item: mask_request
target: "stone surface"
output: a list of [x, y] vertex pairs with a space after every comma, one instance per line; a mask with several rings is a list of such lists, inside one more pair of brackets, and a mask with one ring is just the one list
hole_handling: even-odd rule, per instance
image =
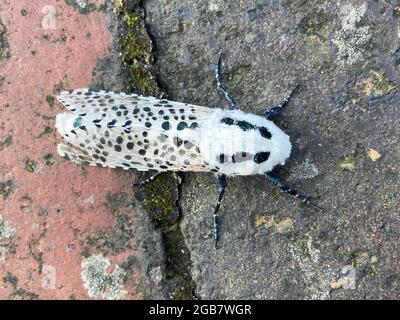
[[[171, 99], [213, 107], [227, 105], [223, 98], [216, 93], [213, 80], [213, 70], [219, 52], [224, 51], [223, 81], [242, 110], [257, 113], [280, 102], [297, 82], [300, 88], [276, 123], [290, 135], [294, 147], [292, 156], [281, 171], [282, 177], [305, 194], [312, 196], [326, 212], [318, 213], [279, 192], [262, 177], [229, 178], [225, 197], [221, 207], [221, 248], [214, 252], [212, 246], [212, 212], [218, 186], [212, 174], [186, 174], [182, 188], [181, 202], [183, 217], [180, 225], [191, 257], [191, 271], [197, 294], [200, 298], [363, 299], [400, 297], [399, 274], [399, 151], [399, 74], [398, 55], [400, 6], [398, 2], [352, 1], [337, 2], [292, 0], [248, 1], [171, 1], [149, 0], [145, 2], [147, 25], [155, 45], [156, 66], [159, 79]], [[367, 152], [372, 149], [380, 153], [380, 158], [373, 161]]]
[[[400, 6], [399, 2], [341, 1], [337, 3], [298, 0], [206, 1], [117, 0], [112, 2], [78, 0], [6, 1], [0, 4], [0, 207], [0, 299], [80, 299], [191, 298], [191, 287], [198, 298], [283, 299], [345, 299], [400, 298], [400, 288], [398, 231], [400, 226], [398, 189], [399, 183], [399, 40]], [[61, 110], [54, 97], [60, 89], [87, 86], [160, 95], [165, 92], [170, 99], [214, 107], [228, 105], [216, 91], [212, 76], [219, 51], [224, 51], [223, 80], [242, 110], [257, 113], [280, 102], [298, 82], [299, 90], [276, 123], [292, 137], [293, 155], [281, 171], [282, 177], [325, 209], [323, 213], [316, 212], [277, 190], [262, 177], [230, 177], [221, 209], [220, 249], [214, 251], [212, 239], [212, 212], [218, 190], [213, 174], [184, 174], [181, 186], [174, 175], [163, 175], [146, 188], [131, 190], [132, 174], [123, 171], [80, 167], [60, 159], [55, 150], [54, 116]]]

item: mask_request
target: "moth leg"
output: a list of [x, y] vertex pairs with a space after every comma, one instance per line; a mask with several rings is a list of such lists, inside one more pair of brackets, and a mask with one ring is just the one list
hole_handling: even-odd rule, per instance
[[218, 192], [218, 196], [213, 215], [213, 229], [214, 245], [214, 249], [217, 249], [217, 244], [219, 237], [218, 238], [219, 217], [218, 212], [220, 207], [220, 203], [223, 197], [225, 190], [226, 185], [227, 187], [226, 176], [223, 174], [219, 175], [218, 176], [219, 187]]
[[310, 198], [303, 195], [298, 192], [298, 191], [283, 183], [280, 178], [274, 175], [270, 172], [264, 173], [264, 175], [276, 186], [282, 191], [287, 193], [292, 196], [297, 198], [307, 205], [312, 207], [317, 210], [322, 211], [323, 211], [323, 209], [319, 207], [312, 202], [311, 203]]
[[294, 93], [297, 89], [299, 85], [297, 84], [287, 97], [278, 105], [270, 109], [263, 112], [263, 114], [267, 119], [271, 119], [280, 114], [281, 112], [284, 108], [289, 102]]
[[220, 80], [222, 60], [222, 51], [219, 55], [219, 57], [217, 65], [215, 71], [215, 78], [217, 86], [217, 89], [218, 91], [223, 93], [226, 99], [231, 106], [232, 109], [234, 110], [238, 109], [236, 103], [231, 95], [227, 92], [225, 88], [222, 84]]
[[158, 172], [154, 174], [142, 181], [138, 183], [134, 183], [133, 186], [136, 187], [145, 185], [150, 182], [156, 179], [157, 177], [158, 176], [164, 172]]

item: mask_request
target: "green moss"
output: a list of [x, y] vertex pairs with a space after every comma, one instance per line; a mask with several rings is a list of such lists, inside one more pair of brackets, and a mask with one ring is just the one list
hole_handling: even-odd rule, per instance
[[141, 93], [145, 95], [155, 95], [158, 90], [157, 85], [148, 69], [152, 55], [152, 44], [150, 39], [147, 34], [144, 23], [144, 10], [136, 8], [129, 11], [124, 5], [119, 11], [119, 17], [121, 22], [119, 42], [120, 44], [120, 65], [125, 74], [126, 82], [125, 86], [127, 91], [133, 91]]
[[126, 12], [124, 14], [124, 20], [129, 28], [133, 28], [137, 27], [141, 20], [142, 20], [142, 16], [140, 14], [134, 13], [130, 14]]
[[2, 85], [5, 79], [6, 78], [2, 75], [0, 75], [0, 87]]
[[158, 224], [160, 223], [170, 216], [176, 209], [174, 194], [174, 191], [168, 186], [167, 175], [159, 175], [155, 180], [147, 184], [145, 188], [146, 196], [143, 200], [143, 208], [152, 215], [151, 217], [153, 221]]
[[189, 251], [186, 247], [183, 235], [179, 227], [179, 209], [176, 203], [178, 195], [176, 179], [168, 175], [165, 174], [157, 176], [157, 178], [140, 189], [136, 191], [136, 196], [150, 216], [155, 225], [160, 228], [162, 233], [166, 260], [165, 270], [167, 275], [166, 280], [169, 294], [175, 299], [191, 299], [192, 285], [192, 281], [190, 272], [191, 266], [190, 255]]
[[[171, 289], [168, 290], [172, 296], [184, 299], [191, 298], [190, 258], [178, 225], [179, 215], [179, 210], [176, 205], [177, 191], [177, 182], [167, 175], [161, 175], [137, 192], [136, 196], [150, 216], [151, 220], [161, 229], [165, 246], [166, 262], [166, 271], [171, 277]], [[128, 1], [120, 0], [114, 2], [114, 10], [119, 20], [118, 40], [120, 51], [120, 64], [124, 81], [124, 91], [139, 93], [145, 95], [157, 96], [161, 92], [151, 72], [152, 52], [153, 48], [151, 40], [147, 33], [144, 22], [145, 12], [139, 1]], [[124, 211], [118, 208], [114, 210], [117, 220], [117, 224], [126, 225]], [[142, 286], [143, 299], [148, 295], [147, 290]]]

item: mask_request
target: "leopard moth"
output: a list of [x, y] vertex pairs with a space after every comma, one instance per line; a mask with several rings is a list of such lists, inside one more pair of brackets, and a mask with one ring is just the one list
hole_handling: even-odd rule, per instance
[[57, 98], [70, 112], [57, 114], [55, 127], [64, 140], [57, 147], [58, 154], [76, 163], [129, 170], [148, 171], [154, 170], [158, 173], [145, 181], [150, 181], [161, 172], [215, 172], [219, 181], [219, 192], [213, 215], [213, 236], [215, 249], [218, 241], [218, 211], [226, 185], [226, 176], [240, 176], [262, 174], [283, 191], [298, 198], [307, 204], [321, 210], [306, 197], [282, 182], [272, 171], [278, 165], [284, 165], [290, 155], [292, 147], [288, 136], [270, 120], [282, 111], [293, 92], [279, 105], [265, 112], [263, 116], [256, 115], [238, 110], [236, 103], [220, 82], [221, 54], [215, 72], [218, 91], [223, 92], [232, 109], [211, 108], [139, 95], [104, 91], [95, 91], [87, 88], [64, 91]]

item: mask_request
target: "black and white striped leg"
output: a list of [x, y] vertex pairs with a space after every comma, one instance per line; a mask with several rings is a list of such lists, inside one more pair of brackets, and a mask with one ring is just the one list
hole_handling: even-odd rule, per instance
[[218, 237], [219, 217], [218, 213], [220, 206], [221, 201], [223, 197], [225, 190], [226, 185], [227, 187], [226, 176], [222, 174], [218, 176], [219, 187], [218, 192], [218, 197], [214, 211], [213, 216], [213, 227], [214, 245], [214, 249], [217, 249], [217, 244], [219, 237]]
[[222, 51], [219, 55], [219, 57], [217, 65], [215, 71], [215, 78], [217, 86], [217, 89], [218, 91], [223, 93], [226, 99], [229, 103], [230, 104], [232, 109], [234, 110], [238, 109], [236, 103], [231, 95], [227, 92], [225, 88], [222, 84], [220, 80], [222, 59]]
[[163, 173], [164, 172], [158, 172], [156, 173], [148, 178], [147, 178], [144, 180], [138, 183], [134, 183], [133, 186], [136, 187], [145, 185], [150, 182], [156, 179], [159, 175]]
[[287, 97], [282, 101], [282, 103], [270, 109], [263, 112], [263, 114], [267, 119], [271, 119], [280, 114], [281, 112], [288, 103], [289, 103], [290, 99], [291, 98], [298, 87], [299, 85], [297, 84]]
[[285, 192], [292, 196], [297, 198], [307, 205], [312, 207], [317, 210], [322, 211], [323, 211], [323, 209], [319, 207], [312, 202], [311, 203], [310, 198], [303, 195], [298, 192], [298, 191], [283, 183], [282, 182], [280, 178], [274, 175], [270, 172], [266, 172], [265, 175], [273, 184], [281, 189], [281, 191]]

